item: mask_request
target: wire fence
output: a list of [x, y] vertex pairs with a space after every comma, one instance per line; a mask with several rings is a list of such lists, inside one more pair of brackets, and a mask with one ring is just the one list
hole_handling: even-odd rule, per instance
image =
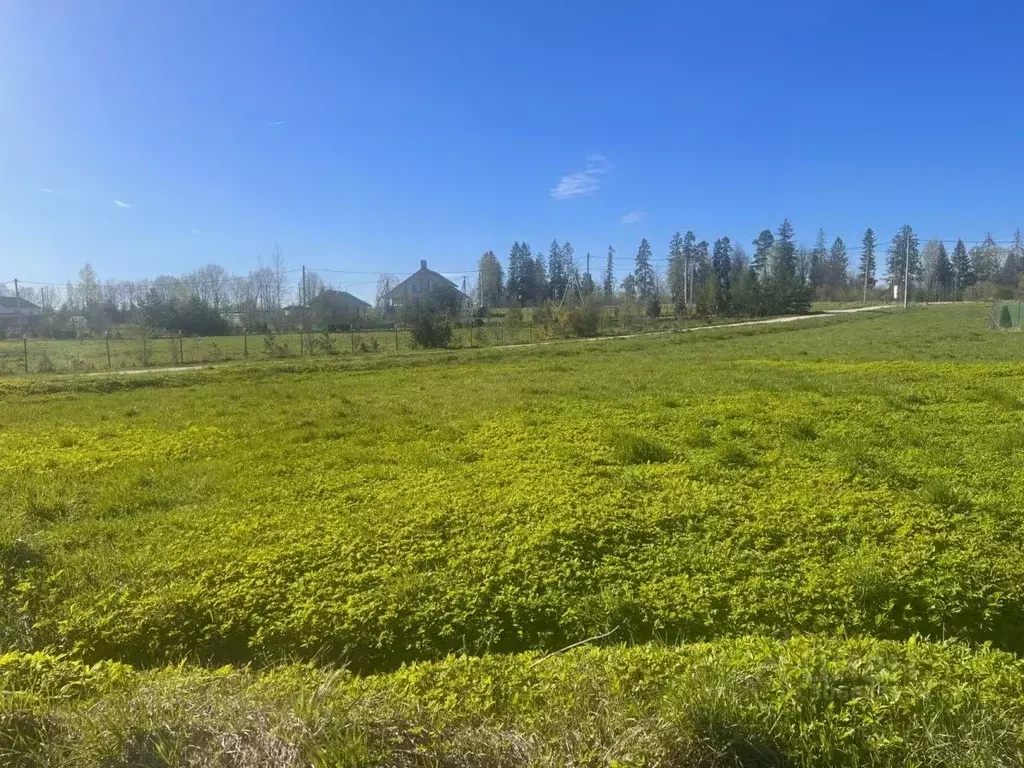
[[[277, 333], [244, 333], [222, 336], [190, 336], [185, 334], [141, 335], [137, 333], [93, 335], [72, 339], [38, 337], [30, 335], [0, 339], [0, 375], [119, 372], [238, 362], [255, 363], [299, 357], [343, 357], [404, 354], [419, 349], [410, 330], [397, 326], [390, 329]], [[572, 336], [556, 322], [487, 322], [477, 321], [454, 326], [448, 348], [461, 349], [531, 344]], [[598, 336], [614, 336], [689, 328], [704, 322], [607, 313], [601, 317], [597, 332]]]
[[988, 325], [990, 329], [1021, 331], [1024, 327], [1021, 322], [1024, 318], [1024, 301], [995, 300], [991, 306]]

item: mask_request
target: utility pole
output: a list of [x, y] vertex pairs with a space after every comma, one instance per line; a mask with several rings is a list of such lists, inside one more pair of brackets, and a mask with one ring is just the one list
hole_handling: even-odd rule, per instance
[[863, 302], [866, 306], [867, 301], [868, 279], [868, 275], [870, 267], [870, 258], [865, 258], [864, 265], [864, 287]]
[[[589, 276], [590, 272], [590, 254], [588, 251], [586, 254], [586, 272]], [[592, 281], [592, 276], [591, 279]]]
[[19, 288], [19, 282], [17, 278], [14, 279], [15, 295], [15, 300], [16, 310], [18, 314], [18, 329], [19, 335], [24, 335], [23, 328], [23, 318], [21, 310], [21, 306]]
[[302, 302], [300, 332], [300, 356], [304, 350], [304, 337], [308, 330], [308, 302], [306, 276], [306, 269], [304, 263], [302, 266]]
[[903, 298], [904, 310], [908, 308], [909, 267], [909, 256], [910, 236], [910, 232], [906, 231], [906, 244], [905, 255], [904, 294]]

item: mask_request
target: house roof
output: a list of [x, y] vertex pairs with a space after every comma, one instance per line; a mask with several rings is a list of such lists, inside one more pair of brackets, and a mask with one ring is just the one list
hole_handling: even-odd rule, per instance
[[438, 272], [428, 269], [426, 260], [421, 260], [421, 265], [420, 269], [416, 271], [385, 294], [383, 298], [387, 299], [396, 298], [404, 298], [406, 295], [406, 284], [414, 279], [426, 276], [434, 277], [458, 291], [458, 286], [451, 280]]
[[333, 289], [326, 289], [319, 295], [324, 296], [328, 295], [332, 298], [339, 299], [347, 303], [353, 304], [367, 308], [371, 308], [371, 304], [345, 291], [340, 291]]
[[23, 298], [10, 296], [0, 296], [0, 307], [8, 309], [14, 309], [18, 308], [29, 309], [41, 309], [40, 307], [30, 302]]

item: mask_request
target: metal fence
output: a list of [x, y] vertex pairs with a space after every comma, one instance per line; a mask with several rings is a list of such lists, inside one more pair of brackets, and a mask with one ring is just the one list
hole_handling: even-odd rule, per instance
[[[311, 356], [332, 357], [403, 354], [417, 349], [411, 331], [398, 327], [391, 329], [251, 334], [205, 337], [177, 334], [152, 336], [109, 334], [84, 336], [73, 339], [49, 338], [26, 335], [0, 339], [0, 375], [112, 372], [209, 365], [230, 362], [258, 362]], [[461, 349], [529, 344], [563, 338], [569, 335], [555, 323], [467, 323], [454, 328], [449, 348]], [[668, 318], [655, 320], [637, 315], [631, 318], [603, 317], [597, 335], [608, 336], [683, 328], [695, 323]]]

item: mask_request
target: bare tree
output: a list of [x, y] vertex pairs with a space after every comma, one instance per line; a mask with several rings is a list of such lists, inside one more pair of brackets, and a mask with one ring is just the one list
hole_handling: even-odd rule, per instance
[[382, 273], [378, 279], [376, 288], [374, 305], [379, 310], [383, 310], [385, 302], [385, 295], [398, 285], [400, 281], [396, 275]]

